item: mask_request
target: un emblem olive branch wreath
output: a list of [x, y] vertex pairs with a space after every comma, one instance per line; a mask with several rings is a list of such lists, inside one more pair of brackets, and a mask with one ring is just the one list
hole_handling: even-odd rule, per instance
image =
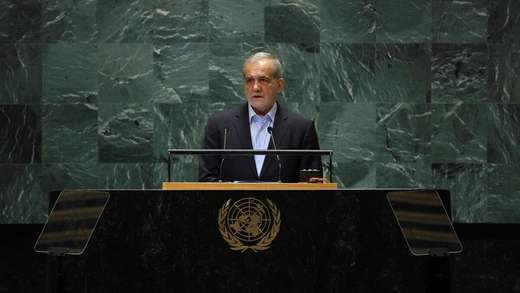
[[266, 250], [277, 235], [280, 229], [281, 221], [281, 214], [279, 210], [273, 202], [267, 199], [269, 206], [273, 216], [273, 223], [271, 228], [267, 235], [260, 239], [260, 240], [256, 245], [248, 246], [243, 244], [238, 238], [228, 231], [226, 227], [226, 221], [230, 206], [231, 199], [229, 199], [222, 207], [219, 211], [218, 219], [219, 227], [220, 232], [224, 240], [232, 247], [229, 248], [236, 251], [241, 250], [242, 253], [248, 249], [258, 252], [258, 250]]
[[242, 250], [242, 252], [246, 250], [248, 246], [244, 246], [242, 242], [236, 237], [230, 233], [228, 231], [225, 225], [225, 223], [230, 205], [229, 206], [231, 199], [229, 199], [223, 206], [219, 211], [218, 221], [219, 225], [219, 229], [222, 236], [226, 242], [232, 246], [231, 249], [234, 250]]
[[251, 249], [252, 249], [256, 252], [255, 248], [256, 249], [261, 250], [265, 250], [269, 248], [270, 243], [273, 241], [280, 229], [281, 219], [280, 215], [280, 211], [279, 211], [274, 203], [268, 199], [267, 199], [270, 208], [273, 215], [273, 224], [271, 229], [268, 234], [259, 241], [256, 245], [251, 247]]

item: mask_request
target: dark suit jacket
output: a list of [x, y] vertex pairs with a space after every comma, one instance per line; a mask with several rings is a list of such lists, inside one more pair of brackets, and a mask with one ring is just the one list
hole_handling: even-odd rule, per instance
[[[222, 172], [222, 181], [264, 181], [277, 182], [279, 175], [279, 166], [276, 156], [266, 156], [260, 175], [258, 177], [253, 156], [226, 155], [222, 165], [222, 171], [220, 168], [222, 156], [216, 155], [201, 155], [199, 159], [199, 181], [218, 181]], [[202, 149], [224, 149], [224, 129], [227, 129], [226, 149], [252, 149], [252, 142], [247, 104], [213, 114], [209, 118], [206, 125], [202, 145]], [[279, 105], [278, 107], [273, 128], [273, 136], [278, 150], [279, 149], [319, 150], [319, 144], [314, 122], [303, 116]], [[281, 182], [298, 182], [300, 169], [313, 169], [322, 170], [321, 156], [294, 156], [280, 156], [281, 166]], [[267, 149], [274, 149], [271, 140]]]

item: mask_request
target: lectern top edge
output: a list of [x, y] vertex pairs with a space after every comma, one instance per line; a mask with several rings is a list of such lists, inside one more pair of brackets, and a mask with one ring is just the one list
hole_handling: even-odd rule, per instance
[[163, 182], [163, 190], [337, 190], [338, 186], [337, 183], [328, 183], [324, 184], [318, 183], [276, 183], [278, 182], [270, 183], [244, 183], [222, 182], [217, 183], [213, 182]]

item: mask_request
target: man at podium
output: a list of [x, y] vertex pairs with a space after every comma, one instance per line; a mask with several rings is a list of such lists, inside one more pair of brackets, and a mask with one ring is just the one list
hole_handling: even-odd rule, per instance
[[[245, 91], [247, 103], [239, 106], [212, 114], [208, 119], [206, 124], [201, 149], [254, 149], [263, 150], [268, 149], [319, 150], [318, 138], [314, 122], [309, 119], [278, 104], [277, 97], [284, 87], [283, 71], [281, 63], [274, 55], [261, 52], [250, 56], [244, 63], [243, 72]], [[287, 183], [298, 182], [300, 169], [311, 169], [322, 170], [321, 156], [279, 156], [279, 162], [276, 156], [255, 155], [251, 156], [235, 156], [201, 155], [199, 161], [199, 181], [266, 181], [274, 182], [279, 181]]]

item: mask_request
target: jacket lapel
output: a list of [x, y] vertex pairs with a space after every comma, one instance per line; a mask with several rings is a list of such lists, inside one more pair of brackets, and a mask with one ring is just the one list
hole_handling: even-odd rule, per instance
[[[235, 128], [238, 137], [240, 141], [241, 147], [243, 149], [252, 149], [252, 143], [250, 130], [248, 110], [248, 102], [246, 104], [238, 108], [235, 114], [235, 119], [233, 120], [233, 124]], [[249, 156], [244, 156], [244, 157], [251, 169], [251, 171], [257, 178], [258, 176], [256, 170], [256, 164], [255, 166], [254, 156]]]
[[[278, 103], [278, 107], [273, 128], [273, 137], [276, 144], [276, 149], [283, 149], [284, 141], [283, 140], [290, 124], [289, 118], [284, 112], [283, 108]], [[266, 156], [264, 162], [260, 176], [260, 179], [269, 167], [272, 164], [278, 165], [278, 159], [274, 156]], [[274, 149], [273, 142], [271, 138], [270, 139], [268, 149]], [[278, 168], [278, 166], [275, 167]]]

